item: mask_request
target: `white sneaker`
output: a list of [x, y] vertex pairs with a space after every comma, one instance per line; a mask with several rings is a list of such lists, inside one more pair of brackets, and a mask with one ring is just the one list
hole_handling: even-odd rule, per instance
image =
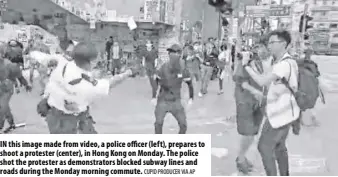
[[199, 97], [203, 97], [203, 95], [200, 91], [198, 94]]

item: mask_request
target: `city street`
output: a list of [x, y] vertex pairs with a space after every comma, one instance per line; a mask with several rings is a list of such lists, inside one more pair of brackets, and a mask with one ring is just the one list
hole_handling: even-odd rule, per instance
[[[225, 91], [223, 95], [217, 95], [218, 89], [218, 81], [212, 81], [209, 88], [209, 94], [202, 98], [196, 97], [194, 104], [188, 110], [188, 134], [212, 134], [212, 175], [236, 175], [235, 160], [237, 154], [239, 137], [237, 133], [234, 116], [235, 114], [235, 104], [233, 96], [233, 83], [225, 83]], [[151, 93], [147, 78], [132, 78], [117, 87], [113, 89], [110, 96], [97, 101], [92, 107], [92, 114], [96, 122], [96, 128], [99, 133], [110, 134], [151, 134], [155, 131], [153, 129], [154, 117], [154, 106], [150, 104]], [[338, 175], [338, 169], [336, 168], [338, 164], [338, 137], [335, 132], [338, 122], [335, 109], [338, 104], [338, 94], [332, 93], [327, 93], [326, 98], [327, 104], [317, 112], [321, 126], [316, 128], [303, 127], [300, 136], [295, 136], [290, 131], [288, 142], [290, 161], [291, 175]], [[39, 99], [37, 89], [28, 94], [23, 91], [19, 94], [14, 96], [11, 103], [13, 112], [17, 123], [26, 122], [28, 126], [16, 130], [12, 133], [27, 134], [44, 134], [48, 132], [44, 119], [37, 115], [36, 110], [36, 106]], [[319, 62], [319, 66], [323, 76], [334, 78], [338, 78], [338, 60], [334, 62], [335, 57], [322, 57], [315, 56], [314, 59]], [[256, 169], [255, 175], [264, 174], [260, 157], [255, 144], [248, 155], [255, 165]], [[164, 126], [164, 133], [173, 134], [178, 132], [178, 127], [175, 119], [168, 115]], [[183, 97], [186, 102], [188, 99], [187, 85], [183, 85]]]

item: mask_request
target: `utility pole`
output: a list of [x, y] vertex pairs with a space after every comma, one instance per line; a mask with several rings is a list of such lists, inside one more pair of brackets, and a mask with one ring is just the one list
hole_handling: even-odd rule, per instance
[[205, 9], [207, 5], [208, 5], [206, 0], [203, 0], [203, 4], [202, 8], [203, 6], [202, 13], [202, 23], [201, 34], [202, 32], [201, 36], [202, 42], [204, 39], [204, 31], [205, 17]]
[[309, 4], [308, 6], [307, 2], [304, 7], [303, 18], [302, 30], [301, 37], [301, 52], [303, 52], [304, 46], [304, 38], [306, 27], [306, 19], [307, 21], [306, 17], [308, 9]]
[[237, 37], [235, 51], [235, 58], [234, 63], [235, 65], [234, 70], [236, 70], [237, 62], [238, 62], [237, 53], [241, 52], [242, 42], [241, 30], [243, 26], [245, 20], [245, 16], [244, 11], [245, 11], [245, 7], [241, 0], [238, 0], [238, 7], [235, 9], [238, 9], [238, 16], [237, 33]]

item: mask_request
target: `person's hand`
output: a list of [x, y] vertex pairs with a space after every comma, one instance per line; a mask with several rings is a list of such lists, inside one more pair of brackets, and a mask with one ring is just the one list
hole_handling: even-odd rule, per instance
[[154, 106], [156, 106], [157, 99], [156, 98], [152, 98], [151, 100], [151, 104]]
[[259, 102], [263, 102], [262, 101], [264, 98], [264, 96], [262, 92], [257, 91], [257, 92], [254, 93], [254, 95], [255, 99], [259, 101]]
[[158, 65], [158, 59], [155, 59], [154, 63], [155, 65], [155, 69]]
[[15, 91], [18, 95], [20, 92], [20, 88], [19, 87], [15, 87]]
[[250, 60], [250, 53], [248, 52], [242, 52], [242, 57], [243, 55], [242, 60], [242, 65], [245, 65], [249, 64]]
[[187, 109], [188, 109], [192, 106], [193, 102], [193, 99], [190, 98], [187, 103]]
[[31, 92], [32, 90], [32, 86], [28, 85], [25, 86], [26, 92]]

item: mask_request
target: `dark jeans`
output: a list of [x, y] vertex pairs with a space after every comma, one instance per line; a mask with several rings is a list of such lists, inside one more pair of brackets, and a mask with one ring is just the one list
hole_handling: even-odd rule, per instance
[[155, 68], [147, 67], [146, 67], [146, 73], [150, 83], [152, 90], [152, 98], [156, 98], [156, 97], [158, 86], [155, 79], [154, 80]]
[[258, 147], [258, 151], [260, 152], [265, 170], [267, 176], [277, 176], [277, 173], [276, 160], [279, 168], [279, 172], [281, 176], [289, 176], [289, 172], [288, 153], [287, 148], [285, 143], [287, 138], [290, 127], [290, 124], [284, 126], [276, 129], [272, 127], [268, 120], [267, 119], [263, 126], [261, 136], [259, 140]]
[[155, 124], [155, 134], [162, 134], [164, 120], [166, 115], [168, 112], [172, 114], [177, 121], [179, 126], [179, 134], [185, 134], [187, 130], [187, 125], [186, 114], [183, 106], [180, 100], [175, 100], [177, 101], [158, 101], [158, 102], [155, 109], [155, 115], [156, 119]]
[[6, 86], [4, 85], [1, 86], [4, 87], [8, 87], [4, 89], [6, 90], [1, 90], [0, 97], [0, 131], [4, 126], [5, 120], [7, 120], [8, 124], [11, 126], [15, 125], [14, 119], [9, 103], [14, 91], [13, 83], [11, 81], [7, 80], [2, 82], [7, 82]]

